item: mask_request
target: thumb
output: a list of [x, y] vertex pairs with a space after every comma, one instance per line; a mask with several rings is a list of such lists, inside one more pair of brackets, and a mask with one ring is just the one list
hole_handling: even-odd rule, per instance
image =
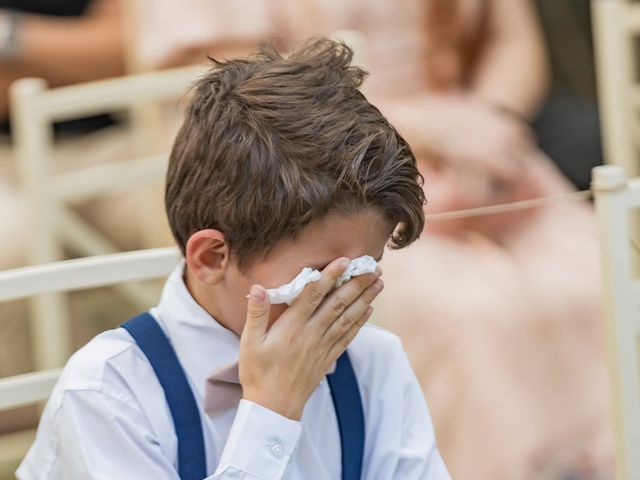
[[243, 335], [256, 338], [260, 338], [266, 333], [269, 319], [270, 307], [270, 302], [266, 291], [261, 285], [253, 285], [251, 288], [247, 308], [247, 315], [245, 325], [243, 331]]

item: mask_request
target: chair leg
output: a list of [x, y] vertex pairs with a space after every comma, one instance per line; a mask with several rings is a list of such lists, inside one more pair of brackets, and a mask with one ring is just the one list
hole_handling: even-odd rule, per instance
[[48, 369], [62, 366], [66, 361], [71, 350], [71, 336], [67, 303], [65, 295], [60, 294], [46, 294], [31, 299], [29, 304], [31, 341], [33, 353], [34, 370]]

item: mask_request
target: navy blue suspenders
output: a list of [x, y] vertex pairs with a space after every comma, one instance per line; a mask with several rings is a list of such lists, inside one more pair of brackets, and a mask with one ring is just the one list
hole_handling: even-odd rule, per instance
[[364, 450], [365, 428], [363, 408], [356, 376], [346, 350], [338, 359], [335, 371], [327, 377], [338, 422], [341, 442], [341, 452], [342, 480], [360, 480]]
[[[163, 389], [173, 420], [178, 442], [178, 467], [179, 475], [182, 480], [201, 480], [207, 477], [205, 448], [199, 409], [182, 367], [166, 336], [153, 317], [148, 313], [143, 313], [121, 325], [129, 332], [149, 361]], [[337, 361], [335, 372], [327, 377], [338, 422], [341, 442], [342, 470], [342, 480], [360, 480], [364, 450], [365, 429], [363, 408], [356, 376], [346, 351]]]
[[182, 367], [166, 336], [153, 317], [148, 313], [143, 313], [126, 322], [121, 326], [129, 332], [149, 361], [163, 389], [171, 413], [178, 442], [178, 467], [179, 475], [182, 480], [203, 480], [207, 475], [205, 448], [199, 409]]

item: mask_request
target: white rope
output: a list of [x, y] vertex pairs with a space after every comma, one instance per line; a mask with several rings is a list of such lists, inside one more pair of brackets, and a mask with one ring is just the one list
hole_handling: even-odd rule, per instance
[[576, 201], [582, 201], [592, 197], [592, 190], [584, 190], [582, 191], [573, 192], [543, 197], [482, 207], [473, 208], [430, 214], [426, 217], [428, 222], [441, 221], [481, 216], [509, 212], [546, 206]]
[[[474, 217], [502, 213], [510, 212], [576, 201], [582, 201], [592, 197], [592, 190], [584, 190], [582, 191], [572, 192], [550, 196], [489, 206], [466, 209], [437, 213], [428, 215], [427, 222], [433, 222]], [[634, 238], [630, 238], [631, 246], [640, 254], [640, 244]]]

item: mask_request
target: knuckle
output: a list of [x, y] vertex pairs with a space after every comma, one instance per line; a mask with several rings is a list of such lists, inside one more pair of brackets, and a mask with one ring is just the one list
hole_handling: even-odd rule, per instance
[[369, 305], [377, 296], [383, 290], [384, 286], [383, 282], [380, 280], [376, 280], [365, 289], [360, 298]]
[[356, 279], [362, 282], [363, 284], [368, 285], [375, 281], [379, 278], [380, 274], [376, 271], [365, 274], [357, 276]]
[[248, 309], [247, 314], [248, 318], [251, 319], [257, 319], [261, 318], [263, 315], [263, 311], [257, 308], [250, 308], [252, 309]]
[[351, 327], [355, 322], [353, 318], [350, 314], [344, 313], [341, 317], [341, 326], [346, 329]]
[[310, 290], [307, 298], [309, 303], [314, 306], [319, 304], [322, 300], [324, 298], [324, 294], [321, 290], [316, 287]]
[[363, 293], [362, 298], [367, 304], [369, 304], [375, 299], [379, 292], [378, 287], [374, 284]]
[[364, 290], [371, 284], [373, 280], [374, 282], [376, 277], [372, 274], [368, 274], [370, 275], [363, 275], [356, 277], [355, 281], [356, 281], [360, 290]]
[[332, 303], [331, 309], [335, 315], [340, 315], [345, 311], [346, 307], [346, 303], [344, 299], [339, 296], [336, 296]]

